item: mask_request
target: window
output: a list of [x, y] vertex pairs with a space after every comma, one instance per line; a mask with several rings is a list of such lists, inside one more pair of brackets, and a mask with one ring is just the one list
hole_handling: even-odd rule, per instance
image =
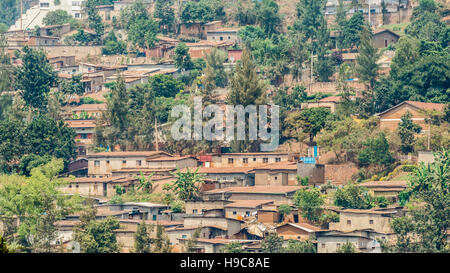
[[278, 158], [275, 158], [275, 162], [281, 162], [281, 158], [280, 157], [276, 157]]
[[152, 215], [152, 220], [155, 221], [157, 220], [157, 215]]
[[99, 165], [100, 167], [100, 161], [99, 160], [95, 160], [94, 162], [94, 166], [98, 167]]
[[256, 158], [253, 158], [253, 161], [256, 161]]
[[268, 158], [263, 158], [263, 163], [268, 163]]
[[246, 164], [248, 163], [248, 158], [243, 158], [243, 163]]
[[373, 220], [369, 220], [369, 224], [373, 225], [372, 224], [374, 223]]
[[276, 181], [278, 177], [276, 176], [274, 178]]
[[137, 160], [136, 163], [137, 166], [141, 166], [142, 165], [142, 161], [141, 160]]
[[228, 158], [228, 164], [233, 164], [234, 163], [234, 159], [232, 158]]
[[220, 37], [220, 41], [223, 41], [223, 37]]
[[79, 188], [79, 186], [80, 185], [76, 184], [76, 188]]
[[108, 160], [107, 159], [106, 164], [110, 164], [110, 161]]
[[347, 225], [351, 225], [351, 220], [347, 220]]
[[49, 3], [47, 2], [43, 2], [45, 3], [40, 3], [40, 7], [43, 8], [49, 8]]
[[72, 186], [73, 185], [69, 184], [69, 188], [72, 188]]
[[336, 247], [339, 248], [341, 244], [339, 242], [338, 244], [337, 242]]
[[82, 135], [81, 133], [81, 139], [87, 139], [87, 137], [88, 139], [87, 134], [83, 133]]
[[126, 164], [128, 162], [126, 160], [122, 160], [122, 164]]
[[197, 214], [197, 209], [193, 209], [193, 214]]
[[325, 248], [325, 243], [322, 243], [321, 246], [323, 248]]
[[80, 16], [81, 18], [80, 13], [75, 13], [75, 18], [80, 18]]
[[187, 235], [183, 234], [182, 237], [184, 239], [188, 238], [187, 237]]
[[238, 213], [235, 211], [233, 211], [233, 215], [236, 215]]

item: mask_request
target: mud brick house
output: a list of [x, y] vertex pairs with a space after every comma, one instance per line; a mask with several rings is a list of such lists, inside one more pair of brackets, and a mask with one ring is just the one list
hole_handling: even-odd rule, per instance
[[185, 204], [185, 210], [187, 214], [191, 214], [200, 215], [204, 213], [205, 211], [218, 209], [223, 210], [225, 205], [226, 205], [233, 202], [232, 201], [222, 200], [195, 200], [191, 201], [186, 201]]
[[[343, 100], [344, 99], [340, 96], [329, 96], [331, 97], [326, 97], [321, 99], [316, 102], [311, 102], [301, 103], [301, 109], [306, 109], [316, 107], [322, 107], [327, 108], [333, 113], [335, 112], [337, 107]], [[350, 97], [351, 101], [356, 99], [355, 95]]]
[[253, 171], [255, 175], [255, 186], [285, 186], [289, 185], [294, 186], [299, 184], [296, 179], [297, 171], [297, 164], [294, 162], [279, 162], [277, 163], [267, 164], [267, 165], [253, 168]]
[[273, 200], [275, 204], [289, 204], [292, 202], [292, 198], [296, 191], [302, 188], [301, 186], [255, 186], [251, 187], [231, 187], [223, 189], [217, 189], [203, 192], [204, 199], [209, 200], [228, 200], [232, 201], [243, 200]]
[[106, 104], [83, 104], [78, 106], [77, 106], [72, 109], [72, 115], [77, 115], [75, 116], [81, 117], [82, 115], [86, 115], [91, 118], [93, 118], [100, 117], [102, 112], [106, 111]]
[[393, 44], [397, 43], [400, 37], [401, 36], [392, 31], [388, 29], [379, 29], [373, 31], [373, 38], [374, 46], [377, 48], [385, 48], [392, 44]]
[[225, 217], [227, 218], [231, 218], [239, 220], [243, 220], [246, 216], [247, 217], [254, 215], [258, 212], [258, 209], [261, 209], [263, 205], [269, 204], [273, 204], [273, 201], [269, 200], [238, 200], [240, 201], [235, 201], [231, 203], [224, 206], [225, 213]]
[[398, 127], [398, 125], [401, 121], [401, 117], [408, 112], [410, 112], [412, 116], [412, 120], [416, 123], [422, 127], [422, 131], [423, 133], [428, 131], [428, 126], [425, 122], [427, 115], [427, 111], [436, 111], [441, 112], [444, 110], [445, 104], [433, 103], [429, 103], [413, 101], [405, 101], [381, 113], [374, 115], [379, 117], [379, 121], [380, 129], [386, 129], [390, 131], [395, 131]]
[[302, 241], [316, 237], [315, 236], [316, 232], [321, 231], [322, 229], [306, 223], [283, 223], [275, 228], [277, 234], [283, 238], [283, 240], [297, 240]]
[[151, 159], [161, 157], [167, 157], [172, 155], [165, 152], [159, 151], [134, 151], [132, 152], [105, 152], [90, 154], [87, 156], [88, 160], [88, 174], [91, 176], [98, 177], [111, 176], [113, 170], [118, 170], [126, 168], [140, 168], [138, 167], [147, 168], [147, 159]]
[[[234, 239], [216, 238], [210, 239], [200, 238], [195, 241], [195, 246], [194, 246], [192, 251], [196, 253], [220, 253], [221, 248], [222, 248], [227, 244], [229, 244], [233, 242], [237, 242], [243, 245], [244, 248], [249, 245], [258, 241], [254, 240], [238, 240]], [[180, 239], [181, 244], [186, 244], [187, 240], [185, 239]]]
[[259, 152], [255, 153], [234, 153], [212, 154], [208, 154], [199, 156], [200, 161], [204, 167], [218, 168], [231, 167], [258, 167], [269, 163], [288, 162], [295, 162], [299, 156], [295, 154], [291, 154], [284, 152]]
[[205, 38], [208, 32], [214, 31], [222, 27], [222, 22], [220, 21], [211, 21], [213, 22], [203, 23], [185, 23], [180, 25], [180, 30], [179, 34], [183, 36], [196, 37], [201, 39]]
[[338, 231], [334, 230], [325, 230], [316, 232], [317, 244], [317, 253], [334, 253], [338, 249], [344, 244], [348, 242], [352, 243], [354, 245], [358, 252], [369, 253], [381, 253], [381, 249], [379, 241], [387, 238], [383, 234], [377, 233], [370, 229], [361, 229], [363, 230], [358, 230], [347, 232]]
[[65, 122], [68, 126], [70, 128], [74, 129], [76, 134], [75, 139], [75, 143], [77, 147], [79, 157], [80, 156], [86, 156], [88, 148], [92, 145], [93, 141], [93, 137], [96, 125], [94, 120], [79, 120], [66, 120]]
[[47, 36], [60, 37], [65, 34], [70, 32], [71, 31], [71, 27], [70, 24], [65, 24], [61, 25], [57, 25], [41, 26], [39, 29], [40, 36]]
[[368, 189], [369, 193], [376, 197], [381, 196], [383, 196], [390, 200], [395, 202], [398, 201], [398, 195], [399, 193], [407, 188], [407, 181], [368, 181], [370, 182], [366, 182], [357, 184], [358, 186], [363, 187]]
[[[254, 186], [254, 176], [251, 172], [253, 168], [243, 167], [236, 167], [214, 168], [210, 168], [200, 167], [197, 172], [203, 174], [206, 178], [211, 180], [215, 182], [214, 189], [220, 189], [229, 187], [240, 186]], [[181, 171], [186, 171], [185, 169]]]
[[241, 40], [238, 34], [240, 28], [223, 28], [219, 29], [213, 30], [207, 32], [207, 40], [210, 41], [224, 41], [231, 42], [235, 44], [240, 44]]
[[120, 185], [127, 191], [129, 186], [137, 183], [137, 178], [121, 177], [101, 177], [103, 178], [95, 177], [78, 177], [74, 179], [68, 179], [66, 185], [61, 186], [60, 190], [66, 194], [79, 194], [83, 196], [102, 197], [112, 197], [116, 194], [115, 187]]

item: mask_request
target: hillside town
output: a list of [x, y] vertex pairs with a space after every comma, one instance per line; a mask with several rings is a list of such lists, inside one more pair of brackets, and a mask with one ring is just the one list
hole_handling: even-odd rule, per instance
[[0, 0], [0, 252], [25, 253], [427, 253], [450, 252], [450, 4], [443, 0], [67, 0]]

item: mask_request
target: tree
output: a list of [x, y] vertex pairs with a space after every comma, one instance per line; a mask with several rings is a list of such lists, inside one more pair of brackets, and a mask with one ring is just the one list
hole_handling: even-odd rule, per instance
[[144, 49], [149, 49], [154, 47], [156, 42], [158, 41], [157, 37], [156, 37], [159, 31], [159, 26], [157, 22], [152, 18], [148, 14], [142, 18], [131, 18], [127, 29], [128, 33], [128, 38], [131, 42]]
[[128, 132], [129, 124], [129, 119], [128, 110], [129, 112], [128, 101], [129, 96], [126, 89], [124, 79], [119, 75], [114, 86], [111, 91], [111, 95], [107, 98], [106, 105], [107, 103], [106, 111], [102, 112], [101, 118], [100, 118], [96, 127], [96, 142], [105, 147], [109, 145], [113, 151], [116, 145], [120, 145], [122, 150], [126, 150], [127, 142], [129, 136]]
[[85, 92], [85, 87], [83, 83], [82, 82], [82, 75], [72, 75], [70, 79], [68, 80], [61, 80], [59, 84], [59, 88], [62, 93], [68, 95], [73, 95], [75, 94], [80, 96], [84, 94]]
[[28, 106], [43, 110], [47, 107], [46, 101], [46, 97], [49, 92], [51, 87], [55, 84], [57, 80], [56, 73], [48, 61], [44, 51], [40, 50], [36, 50], [25, 46], [22, 50], [22, 66], [16, 69], [16, 88], [20, 90], [20, 93]]
[[[60, 159], [53, 159], [52, 161], [42, 166], [32, 169], [30, 177], [19, 176], [18, 174], [0, 176], [0, 215], [2, 215], [2, 220], [11, 230], [11, 237], [8, 238], [9, 243], [20, 244], [24, 252], [54, 252], [54, 241], [57, 237], [55, 223], [70, 213], [75, 211], [79, 205], [79, 199], [75, 196], [71, 197], [62, 195], [58, 189], [65, 182], [56, 176], [63, 168], [63, 161]], [[18, 221], [9, 222], [8, 220], [17, 217]]]
[[262, 28], [268, 37], [279, 32], [280, 27], [282, 22], [281, 16], [279, 14], [279, 8], [277, 3], [273, 0], [264, 0], [260, 1], [254, 1], [254, 8], [256, 17], [256, 21], [258, 25]]
[[297, 191], [294, 195], [294, 203], [300, 210], [301, 216], [312, 222], [318, 222], [319, 218], [322, 211], [321, 207], [324, 203], [324, 198], [320, 195], [320, 190], [316, 188], [308, 189], [303, 188]]
[[153, 248], [152, 252], [155, 253], [171, 253], [172, 249], [169, 238], [164, 233], [164, 227], [158, 224], [157, 226], [156, 235], [156, 239], [153, 240]]
[[356, 248], [353, 243], [350, 242], [346, 242], [336, 250], [336, 253], [356, 253]]
[[119, 221], [115, 218], [110, 216], [104, 220], [98, 221], [94, 219], [82, 220], [80, 224], [75, 228], [74, 233], [74, 240], [80, 244], [81, 252], [86, 253], [120, 253], [120, 248], [115, 235], [114, 230], [119, 229], [120, 225]]
[[213, 86], [224, 87], [227, 85], [227, 75], [223, 64], [227, 58], [226, 53], [223, 51], [214, 48], [206, 57], [206, 66], [205, 73], [207, 78], [210, 77], [212, 83], [215, 85]]
[[309, 142], [312, 144], [316, 135], [323, 129], [328, 118], [331, 113], [328, 108], [318, 107], [309, 108], [304, 110], [300, 112], [296, 120], [295, 125], [301, 128], [303, 132], [309, 134]]
[[283, 204], [278, 207], [278, 212], [282, 218], [283, 220], [284, 218], [284, 217], [290, 214], [291, 214], [292, 210], [291, 206], [290, 206], [286, 204]]
[[[244, 108], [249, 105], [254, 105], [257, 107], [265, 103], [265, 92], [266, 86], [259, 78], [256, 72], [256, 67], [251, 58], [251, 54], [248, 50], [244, 50], [241, 62], [237, 66], [234, 76], [231, 80], [230, 85], [231, 89], [228, 93], [227, 98], [227, 103], [237, 106], [241, 104]], [[236, 152], [257, 151], [259, 142], [254, 140], [236, 140], [237, 138], [231, 142], [232, 150]], [[248, 126], [245, 126], [245, 136], [249, 130]], [[247, 122], [249, 117], [245, 116]], [[244, 123], [249, 125], [249, 122]]]
[[176, 67], [180, 69], [190, 70], [193, 66], [193, 63], [191, 59], [191, 57], [189, 53], [189, 48], [184, 43], [180, 43], [176, 46], [175, 51], [174, 62]]
[[421, 127], [412, 121], [411, 117], [412, 117], [411, 113], [408, 111], [401, 117], [401, 121], [397, 129], [397, 133], [400, 137], [401, 141], [401, 151], [406, 154], [413, 151], [413, 146], [414, 142], [415, 134], [419, 133], [422, 129]]
[[389, 150], [389, 144], [387, 141], [385, 134], [382, 132], [376, 137], [367, 139], [367, 141], [363, 143], [364, 148], [358, 154], [358, 161], [361, 166], [375, 165], [382, 166], [388, 166], [396, 160], [392, 156], [391, 152]]
[[243, 253], [247, 252], [243, 249], [243, 245], [240, 243], [236, 241], [233, 241], [233, 242], [225, 244], [220, 250], [220, 253]]
[[360, 46], [361, 39], [360, 34], [364, 27], [366, 27], [364, 21], [364, 17], [362, 12], [355, 12], [349, 19], [341, 22], [340, 33], [338, 38], [339, 44], [338, 42], [339, 49], [352, 48]]
[[142, 172], [139, 173], [141, 174], [137, 177], [139, 181], [138, 189], [141, 189], [145, 191], [146, 193], [150, 193], [152, 189], [153, 185], [152, 176], [153, 178], [154, 173], [151, 174], [147, 177], [144, 176]]
[[102, 53], [105, 55], [121, 54], [125, 54], [127, 51], [127, 43], [123, 41], [119, 41], [116, 36], [114, 32], [115, 31], [111, 31], [105, 39], [105, 45], [102, 49]]
[[276, 232], [272, 232], [274, 233], [271, 233], [267, 236], [264, 239], [261, 243], [261, 252], [264, 253], [282, 253], [283, 251], [283, 240], [281, 237], [280, 238]]
[[353, 183], [350, 183], [343, 187], [344, 188], [337, 189], [334, 195], [334, 204], [340, 207], [352, 209], [371, 209], [374, 205], [373, 201], [370, 195], [368, 194], [367, 189], [361, 187]]
[[[134, 251], [137, 253], [150, 253], [151, 251], [151, 240], [149, 234], [148, 227], [145, 222], [146, 221], [142, 221], [138, 226], [137, 230], [134, 236], [135, 243], [134, 244]], [[153, 229], [152, 225], [151, 227], [150, 225], [150, 230]]]
[[172, 7], [171, 8], [172, 1], [162, 0], [157, 0], [156, 3], [154, 13], [154, 17], [160, 19], [159, 23], [160, 27], [163, 33], [167, 33], [168, 32], [173, 28], [175, 21], [175, 13]]
[[176, 173], [172, 173], [176, 178], [172, 186], [172, 189], [179, 199], [186, 201], [189, 200], [196, 200], [199, 196], [201, 187], [204, 182], [204, 175], [198, 173], [198, 169], [192, 172], [188, 167], [185, 172], [177, 171]]
[[197, 243], [197, 239], [201, 236], [200, 235], [202, 229], [201, 226], [197, 228], [196, 228], [191, 238], [186, 241], [184, 247], [185, 251], [183, 252], [188, 253], [195, 253], [195, 247]]
[[6, 25], [6, 26], [10, 26], [13, 25], [16, 20], [19, 16], [20, 12], [19, 6], [17, 0], [5, 0], [0, 2], [0, 23], [2, 23]]
[[288, 243], [283, 252], [288, 253], [316, 253], [316, 247], [312, 241], [308, 240], [305, 241], [289, 240]]
[[0, 252], [1, 254], [8, 253], [12, 253], [14, 252], [10, 250], [7, 244], [5, 239], [1, 236], [0, 237]]
[[85, 3], [84, 12], [87, 14], [88, 18], [88, 25], [90, 29], [94, 30], [95, 34], [94, 38], [94, 42], [97, 44], [101, 44], [102, 42], [105, 27], [99, 14], [98, 13], [98, 9], [96, 8], [97, 4], [97, 0], [86, 0]]
[[157, 97], [164, 97], [168, 98], [170, 97], [174, 97], [183, 90], [185, 86], [184, 85], [180, 80], [176, 79], [171, 75], [167, 75], [162, 74], [158, 75], [152, 76], [149, 79], [149, 84], [152, 89], [152, 90]]
[[359, 54], [356, 58], [356, 71], [358, 74], [361, 81], [365, 83], [367, 89], [363, 93], [363, 105], [364, 111], [368, 116], [375, 114], [375, 102], [374, 89], [378, 75], [379, 65], [377, 62], [380, 56], [376, 48], [373, 43], [372, 35], [370, 31], [367, 27], [364, 27], [360, 34], [361, 43], [359, 49]]
[[55, 25], [61, 25], [69, 23], [73, 20], [73, 17], [64, 10], [59, 9], [57, 10], [48, 12], [45, 17], [44, 16], [43, 22], [46, 26]]
[[410, 213], [405, 216], [394, 218], [391, 225], [397, 238], [393, 245], [388, 245], [385, 251], [394, 252], [415, 252], [426, 253], [449, 252], [449, 247], [447, 239], [447, 231], [449, 227], [450, 219], [450, 197], [448, 184], [450, 180], [450, 151], [443, 149], [435, 155], [435, 162], [426, 164], [421, 163], [419, 167], [415, 170], [409, 181], [408, 188], [399, 195], [400, 201], [403, 203], [409, 202], [417, 204], [411, 208]]

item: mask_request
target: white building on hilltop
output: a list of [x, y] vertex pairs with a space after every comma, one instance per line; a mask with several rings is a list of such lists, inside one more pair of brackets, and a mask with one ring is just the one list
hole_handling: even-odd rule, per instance
[[77, 19], [82, 19], [82, 5], [85, 0], [61, 0], [57, 1], [53, 0], [39, 0], [39, 4], [32, 7], [25, 12], [15, 23], [15, 24], [10, 27], [9, 31], [33, 29], [37, 26], [43, 26], [43, 20], [49, 12], [59, 10], [63, 10]]

